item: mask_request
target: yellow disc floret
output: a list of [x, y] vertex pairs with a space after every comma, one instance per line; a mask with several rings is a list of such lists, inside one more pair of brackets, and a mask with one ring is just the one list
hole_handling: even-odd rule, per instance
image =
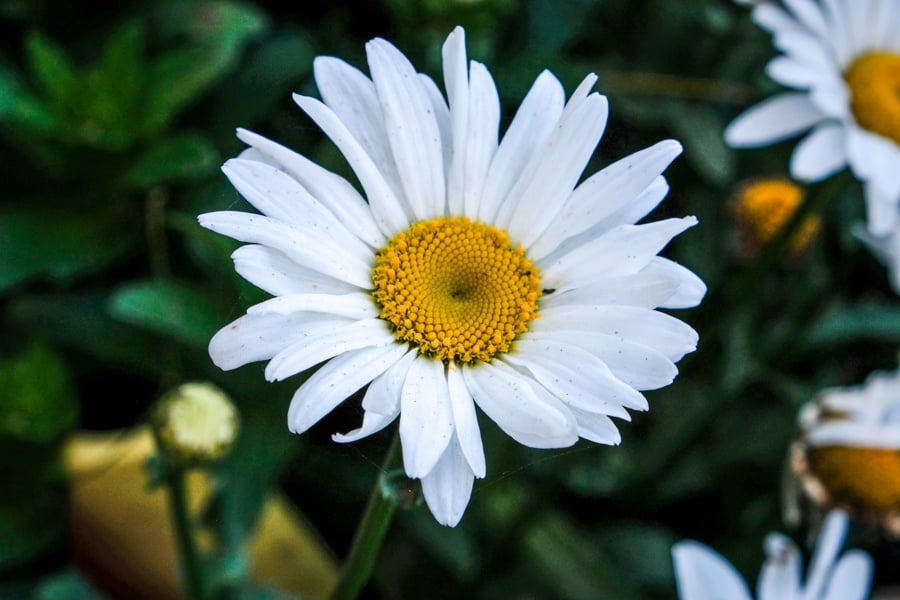
[[[750, 253], [755, 254], [758, 249], [770, 243], [784, 228], [802, 204], [804, 195], [801, 187], [788, 180], [776, 178], [763, 178], [748, 183], [738, 192], [733, 208], [734, 213], [745, 239], [745, 244]], [[794, 253], [799, 253], [806, 249], [818, 233], [821, 221], [817, 215], [810, 215], [800, 223], [790, 241], [790, 250]]]
[[900, 510], [900, 451], [892, 449], [833, 446], [811, 448], [809, 452], [810, 469], [835, 501], [868, 514], [883, 515]]
[[889, 52], [872, 52], [859, 56], [845, 72], [844, 77], [850, 91], [850, 108], [857, 122], [864, 128], [900, 144], [900, 55]]
[[442, 217], [418, 222], [396, 236], [377, 253], [373, 271], [374, 299], [381, 308], [380, 317], [392, 324], [397, 340], [416, 344], [423, 355], [447, 362], [488, 361], [496, 355], [507, 351], [516, 336], [527, 330], [529, 322], [537, 316], [537, 303], [541, 294], [539, 270], [527, 259], [521, 246], [513, 246], [506, 231], [461, 217]]

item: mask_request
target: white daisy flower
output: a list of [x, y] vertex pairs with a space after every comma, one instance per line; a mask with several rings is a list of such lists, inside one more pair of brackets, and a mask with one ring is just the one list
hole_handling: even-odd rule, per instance
[[208, 351], [219, 368], [232, 369], [253, 361], [268, 360], [265, 377], [277, 381], [322, 365], [294, 394], [287, 417], [290, 430], [302, 433], [366, 384], [361, 428], [333, 438], [348, 443], [380, 430], [398, 418], [405, 473], [420, 480], [426, 502], [439, 522], [455, 526], [468, 503], [474, 479], [487, 473], [475, 405], [516, 441], [535, 448], [566, 447], [580, 438], [616, 445], [621, 439], [610, 417], [629, 419], [627, 409], [647, 410], [644, 392], [670, 384], [677, 373], [674, 363], [696, 348], [697, 333], [683, 322], [654, 309], [696, 306], [706, 291], [703, 282], [686, 268], [656, 255], [672, 238], [697, 222], [692, 216], [634, 225], [660, 202], [669, 189], [661, 173], [682, 149], [676, 141], [664, 141], [615, 163], [578, 184], [581, 174], [603, 133], [607, 117], [607, 98], [590, 91], [597, 77], [589, 75], [566, 102], [560, 82], [547, 71], [538, 77], [500, 140], [500, 104], [493, 80], [483, 64], [467, 61], [463, 29], [457, 28], [442, 47], [446, 101], [433, 81], [421, 73], [390, 43], [377, 38], [366, 45], [371, 78], [339, 59], [320, 56], [313, 67], [323, 101], [295, 94], [295, 100], [337, 145], [358, 178], [364, 196], [343, 178], [264, 137], [240, 129], [237, 136], [252, 147], [222, 168], [239, 192], [264, 215], [221, 211], [200, 216], [202, 226], [247, 243], [233, 255], [238, 273], [276, 297], [253, 307], [213, 337]]
[[[757, 588], [757, 600], [860, 600], [867, 598], [871, 583], [872, 561], [868, 554], [860, 550], [851, 550], [838, 557], [847, 530], [847, 515], [835, 509], [826, 517], [815, 548], [805, 584], [802, 579], [802, 558], [799, 550], [792, 540], [782, 534], [770, 533], [764, 543], [767, 558], [760, 573]], [[744, 580], [735, 568], [716, 552], [707, 546], [696, 541], [686, 540], [676, 544], [672, 549], [678, 593], [681, 600], [752, 600], [753, 596]]]
[[759, 26], [773, 34], [773, 44], [783, 53], [767, 64], [767, 73], [773, 80], [793, 90], [778, 94], [749, 109], [730, 124], [725, 133], [726, 142], [735, 147], [764, 146], [808, 132], [792, 153], [790, 168], [793, 177], [806, 181], [819, 181], [847, 166], [864, 183], [870, 232], [877, 236], [888, 235], [900, 222], [900, 176], [900, 97], [894, 92], [900, 84], [900, 4], [894, 0], [784, 0], [785, 9], [772, 2], [763, 2], [753, 9], [752, 17]]
[[840, 506], [851, 510], [857, 518], [878, 523], [896, 535], [900, 533], [900, 370], [892, 372], [875, 372], [862, 386], [830, 389], [802, 408], [799, 417], [799, 438], [791, 447], [792, 472], [806, 496], [819, 507]]

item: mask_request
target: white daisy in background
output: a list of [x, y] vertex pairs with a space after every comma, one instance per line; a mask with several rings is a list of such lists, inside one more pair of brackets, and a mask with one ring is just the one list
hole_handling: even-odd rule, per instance
[[791, 449], [791, 468], [804, 493], [819, 507], [840, 506], [849, 510], [859, 519], [878, 522], [896, 535], [900, 535], [900, 371], [873, 373], [862, 386], [827, 390], [801, 409], [799, 419], [800, 436]]
[[535, 448], [566, 447], [580, 438], [616, 445], [621, 439], [610, 417], [629, 419], [627, 409], [647, 410], [643, 392], [672, 383], [678, 359], [695, 349], [698, 334], [682, 322], [654, 309], [697, 306], [705, 292], [705, 284], [686, 268], [656, 255], [672, 238], [697, 222], [692, 216], [634, 225], [660, 202], [669, 189], [661, 173], [682, 149], [676, 141], [664, 141], [619, 161], [577, 184], [607, 124], [607, 98], [590, 91], [597, 77], [589, 75], [566, 102], [561, 84], [549, 71], [538, 76], [502, 139], [497, 140], [501, 106], [492, 77], [481, 63], [467, 62], [463, 29], [457, 28], [443, 45], [445, 99], [432, 79], [419, 73], [395, 47], [380, 38], [366, 44], [371, 78], [341, 60], [323, 56], [314, 61], [315, 78], [323, 100], [296, 95], [295, 100], [341, 150], [362, 186], [364, 196], [341, 177], [264, 137], [240, 129], [237, 136], [252, 147], [222, 168], [239, 192], [264, 215], [221, 211], [200, 216], [202, 226], [247, 243], [233, 254], [238, 273], [276, 297], [253, 307], [213, 337], [208, 351], [219, 368], [232, 369], [253, 361], [269, 360], [264, 374], [271, 381], [284, 379], [320, 365], [295, 393], [288, 412], [288, 428], [300, 434], [366, 384], [361, 428], [333, 438], [346, 443], [380, 430], [398, 418], [405, 473], [420, 480], [426, 502], [439, 522], [455, 526], [468, 503], [474, 479], [487, 472], [475, 405], [516, 441]]
[[[767, 558], [760, 573], [757, 588], [757, 600], [860, 600], [868, 597], [872, 574], [872, 560], [865, 551], [851, 550], [838, 557], [847, 530], [847, 515], [838, 510], [830, 512], [824, 521], [804, 584], [802, 576], [802, 556], [794, 542], [783, 534], [772, 533], [767, 536], [764, 546]], [[751, 600], [753, 596], [744, 580], [735, 568], [710, 547], [695, 541], [687, 540], [676, 544], [672, 550], [678, 592], [680, 600]]]
[[878, 237], [890, 235], [900, 223], [900, 96], [895, 92], [900, 85], [900, 2], [892, 0], [784, 0], [785, 10], [773, 2], [764, 2], [753, 8], [752, 17], [759, 26], [773, 34], [773, 44], [783, 53], [768, 64], [767, 73], [774, 81], [794, 90], [781, 93], [749, 109], [730, 124], [725, 133], [726, 142], [735, 147], [764, 146], [808, 132], [793, 151], [789, 170], [795, 178], [805, 181], [821, 180], [848, 165], [857, 178], [864, 183], [870, 233]]

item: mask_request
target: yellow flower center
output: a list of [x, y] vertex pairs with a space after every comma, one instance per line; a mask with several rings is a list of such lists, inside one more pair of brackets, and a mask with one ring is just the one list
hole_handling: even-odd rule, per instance
[[863, 128], [900, 143], [900, 55], [888, 52], [872, 52], [860, 56], [852, 63], [845, 73], [845, 80], [850, 90], [851, 102], [851, 110], [856, 120]]
[[892, 449], [866, 448], [836, 446], [809, 448], [810, 468], [836, 501], [866, 513], [881, 515], [900, 510], [900, 451]]
[[537, 302], [541, 294], [539, 270], [527, 259], [521, 246], [513, 247], [506, 231], [464, 218], [443, 217], [418, 222], [396, 236], [377, 253], [373, 276], [373, 297], [381, 308], [380, 317], [392, 324], [397, 340], [416, 344], [423, 355], [447, 362], [489, 361], [496, 354], [506, 352], [517, 335], [527, 330], [528, 323], [537, 316]]
[[[780, 233], [803, 202], [803, 191], [799, 186], [790, 181], [782, 179], [759, 179], [748, 184], [741, 189], [734, 205], [734, 213], [744, 234], [745, 241], [752, 252], [769, 243]], [[810, 215], [801, 222], [790, 240], [790, 251], [798, 253], [807, 248], [819, 231], [821, 221], [817, 215]]]

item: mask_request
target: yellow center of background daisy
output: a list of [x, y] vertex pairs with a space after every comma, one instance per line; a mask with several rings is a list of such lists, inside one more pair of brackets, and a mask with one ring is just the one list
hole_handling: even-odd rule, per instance
[[892, 449], [829, 446], [812, 448], [809, 452], [810, 468], [835, 501], [866, 513], [882, 516], [888, 513], [900, 510], [900, 451]]
[[[738, 193], [733, 209], [736, 218], [746, 238], [746, 243], [756, 247], [765, 246], [777, 237], [803, 203], [804, 195], [802, 188], [794, 183], [783, 179], [773, 178], [769, 179], [759, 179], [745, 185]], [[790, 241], [790, 250], [795, 253], [801, 252], [810, 245], [820, 229], [820, 218], [816, 215], [810, 215], [798, 226]]]
[[396, 236], [377, 253], [373, 272], [374, 298], [381, 308], [380, 318], [392, 323], [397, 340], [416, 344], [424, 355], [444, 361], [470, 362], [475, 360], [488, 361], [496, 354], [506, 352], [517, 335], [527, 330], [528, 323], [537, 316], [537, 301], [541, 294], [539, 271], [526, 257], [521, 245], [514, 248], [506, 231], [464, 218], [443, 217], [418, 222]]
[[857, 122], [864, 128], [900, 144], [900, 55], [887, 52], [872, 52], [860, 56], [851, 65], [845, 73], [845, 80], [850, 90], [851, 102], [851, 110]]

